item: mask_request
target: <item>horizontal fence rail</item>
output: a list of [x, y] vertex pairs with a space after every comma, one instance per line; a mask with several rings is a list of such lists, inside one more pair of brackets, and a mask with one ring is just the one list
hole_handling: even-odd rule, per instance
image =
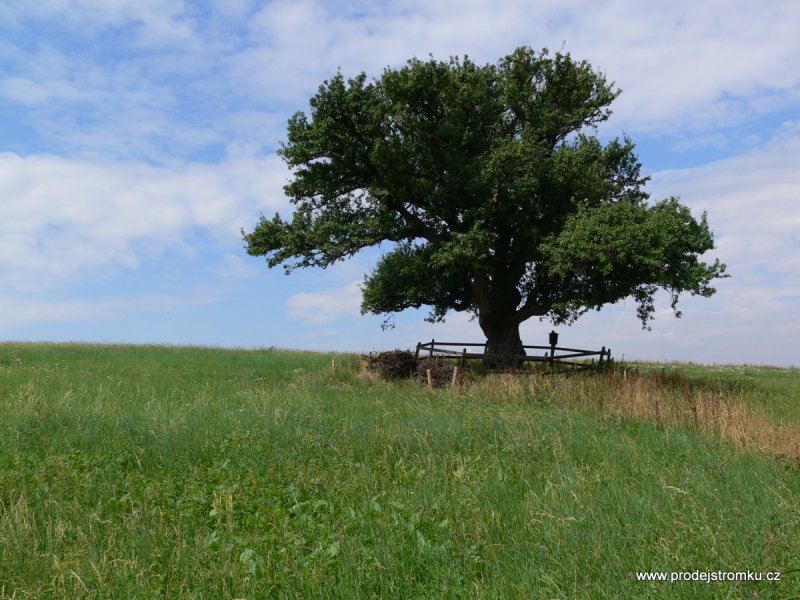
[[[452, 342], [444, 342], [433, 339], [429, 342], [420, 342], [416, 344], [415, 358], [419, 359], [421, 354], [429, 357], [438, 356], [459, 359], [461, 368], [465, 368], [468, 359], [477, 359], [482, 361], [495, 359], [511, 362], [523, 362], [545, 363], [551, 365], [565, 365], [574, 368], [584, 368], [599, 367], [612, 362], [611, 349], [604, 346], [599, 350], [589, 350], [556, 346], [524, 345], [523, 349], [527, 352], [523, 355], [493, 354], [486, 352], [486, 343]], [[527, 353], [530, 351], [544, 351], [544, 354]], [[482, 351], [467, 351], [479, 347]], [[460, 351], [449, 348], [461, 348]]]

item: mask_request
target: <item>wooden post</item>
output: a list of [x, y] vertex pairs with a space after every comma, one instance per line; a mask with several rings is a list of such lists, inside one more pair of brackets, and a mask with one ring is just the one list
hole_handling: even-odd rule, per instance
[[427, 368], [426, 372], [427, 378], [427, 384], [428, 388], [432, 388], [433, 386], [431, 370]]
[[332, 358], [332, 370], [335, 374], [336, 363], [335, 365], [335, 358]]
[[421, 344], [419, 341], [416, 346], [415, 356], [415, 360], [418, 360], [419, 356], [420, 346], [421, 348]]
[[462, 369], [465, 368], [466, 364], [466, 357], [467, 349], [465, 348], [463, 348], [461, 364]]
[[436, 340], [432, 339], [430, 348], [429, 357], [431, 357], [433, 356], [435, 341]]
[[454, 366], [452, 379], [451, 383], [451, 387], [455, 387], [456, 385], [459, 367], [458, 366]]
[[605, 346], [603, 346], [600, 352], [599, 365], [602, 366], [605, 353]]

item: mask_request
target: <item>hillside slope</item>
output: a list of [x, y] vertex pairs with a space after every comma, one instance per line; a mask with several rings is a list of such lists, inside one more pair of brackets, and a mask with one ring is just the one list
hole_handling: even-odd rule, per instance
[[[326, 354], [149, 347], [0, 344], [0, 597], [167, 598], [415, 598], [785, 597], [799, 592], [800, 542], [800, 469], [790, 460], [736, 447], [715, 435], [569, 407], [550, 383], [547, 394], [507, 394], [501, 386], [431, 391], [413, 383], [385, 383], [357, 375], [357, 358]], [[674, 583], [637, 581], [636, 571], [696, 571], [784, 572], [781, 582]]]

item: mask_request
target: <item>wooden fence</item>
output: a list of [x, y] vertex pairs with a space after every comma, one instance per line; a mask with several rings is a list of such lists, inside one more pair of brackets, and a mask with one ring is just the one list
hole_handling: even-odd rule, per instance
[[[568, 366], [574, 369], [601, 367], [612, 362], [611, 349], [604, 346], [599, 350], [589, 350], [561, 347], [554, 345], [545, 346], [529, 345], [523, 345], [526, 355], [487, 354], [486, 349], [486, 343], [443, 342], [432, 339], [429, 343], [417, 343], [415, 356], [418, 360], [421, 354], [431, 356], [439, 356], [451, 358], [458, 360], [461, 368], [465, 368], [469, 359], [496, 359], [512, 362], [529, 362]], [[468, 351], [468, 348], [480, 348], [482, 351]], [[527, 351], [540, 352], [535, 354]], [[460, 351], [453, 349], [461, 347]]]

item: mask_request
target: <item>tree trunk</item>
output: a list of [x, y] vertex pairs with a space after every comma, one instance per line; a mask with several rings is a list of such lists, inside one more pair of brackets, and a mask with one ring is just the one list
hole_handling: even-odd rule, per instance
[[481, 327], [487, 338], [486, 354], [496, 356], [488, 356], [483, 359], [484, 366], [492, 368], [509, 368], [522, 366], [524, 362], [521, 358], [525, 353], [519, 332], [519, 323], [515, 320], [508, 320], [498, 323], [480, 322]]

